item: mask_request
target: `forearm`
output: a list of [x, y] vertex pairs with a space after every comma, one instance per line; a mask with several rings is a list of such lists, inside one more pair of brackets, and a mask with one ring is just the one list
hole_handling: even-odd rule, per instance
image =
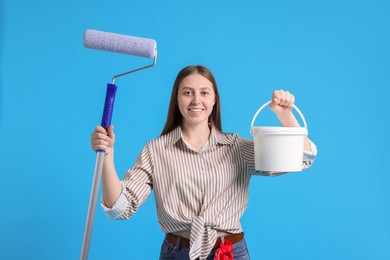
[[105, 156], [104, 160], [102, 177], [103, 197], [104, 202], [107, 207], [111, 208], [117, 200], [119, 197], [122, 191], [122, 186], [117, 174], [115, 167], [114, 160], [113, 151], [112, 153]]
[[[296, 118], [292, 112], [291, 112], [287, 114], [276, 114], [283, 127], [300, 127], [300, 125]], [[306, 137], [304, 139], [304, 150], [310, 152], [311, 150], [310, 140]]]

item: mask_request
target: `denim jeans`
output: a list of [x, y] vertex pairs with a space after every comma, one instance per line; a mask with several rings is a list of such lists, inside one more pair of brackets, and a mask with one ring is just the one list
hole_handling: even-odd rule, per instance
[[[183, 248], [178, 249], [174, 249], [174, 247], [171, 243], [164, 239], [161, 249], [160, 256], [159, 260], [189, 260], [189, 248], [181, 247]], [[242, 240], [234, 244], [233, 245], [233, 251], [234, 259], [237, 260], [250, 260], [250, 259], [245, 239], [242, 239]], [[213, 249], [207, 258], [207, 260], [213, 260], [216, 249]]]

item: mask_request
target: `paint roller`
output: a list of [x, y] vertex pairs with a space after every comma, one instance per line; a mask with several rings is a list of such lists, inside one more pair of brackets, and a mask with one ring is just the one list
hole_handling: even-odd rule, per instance
[[[83, 43], [86, 48], [94, 49], [125, 54], [149, 58], [153, 58], [153, 63], [149, 65], [129, 71], [113, 76], [112, 82], [107, 84], [107, 89], [101, 124], [106, 130], [111, 124], [112, 115], [117, 87], [115, 84], [115, 79], [122, 76], [126, 75], [155, 66], [157, 57], [156, 41], [152, 39], [138, 37], [87, 29], [84, 33]], [[80, 259], [84, 260], [88, 258], [89, 249], [97, 201], [98, 194], [102, 172], [105, 151], [102, 150], [97, 151], [97, 155], [94, 174], [85, 228], [81, 253]]]

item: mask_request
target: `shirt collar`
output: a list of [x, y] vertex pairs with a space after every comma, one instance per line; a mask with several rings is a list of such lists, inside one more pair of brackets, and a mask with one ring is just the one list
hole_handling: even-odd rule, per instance
[[[232, 145], [233, 143], [233, 139], [231, 135], [223, 134], [213, 127], [212, 127], [210, 136], [209, 141], [210, 146], [214, 146], [218, 144], [227, 145]], [[176, 144], [181, 138], [182, 140], [182, 131], [180, 126], [177, 127], [167, 134], [168, 136], [166, 146], [166, 148], [169, 148]]]

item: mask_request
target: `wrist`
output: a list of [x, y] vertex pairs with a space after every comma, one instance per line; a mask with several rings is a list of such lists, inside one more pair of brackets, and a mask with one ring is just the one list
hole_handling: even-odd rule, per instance
[[107, 152], [106, 150], [105, 156], [105, 160], [113, 160], [114, 158], [114, 149], [112, 148]]

